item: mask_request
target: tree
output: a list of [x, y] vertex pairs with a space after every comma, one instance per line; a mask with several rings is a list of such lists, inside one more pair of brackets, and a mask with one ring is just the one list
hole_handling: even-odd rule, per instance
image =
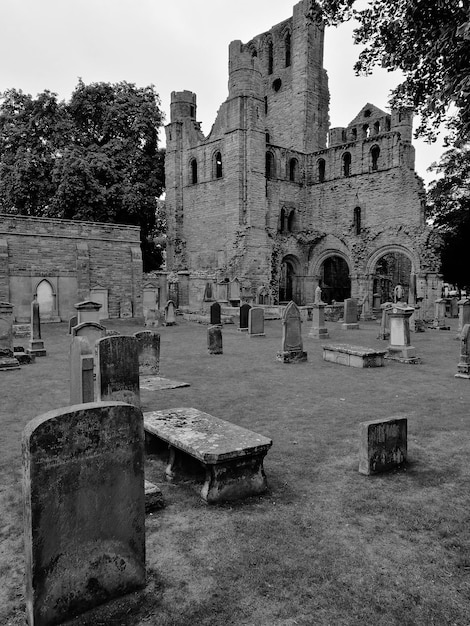
[[158, 148], [158, 131], [163, 119], [158, 97], [153, 86], [141, 88], [126, 82], [114, 84], [104, 83], [85, 84], [80, 80], [68, 103], [58, 103], [55, 94], [45, 92], [34, 99], [14, 90], [4, 93], [0, 113], [0, 200], [7, 211], [23, 214], [95, 221], [140, 225], [144, 270], [158, 269], [162, 261], [161, 250], [152, 242], [155, 235], [157, 202], [164, 189], [164, 151]]
[[453, 148], [444, 153], [439, 163], [432, 166], [433, 170], [442, 175], [441, 177], [431, 183], [428, 193], [428, 217], [443, 237], [443, 244], [441, 252], [442, 270], [444, 280], [461, 288], [470, 289], [470, 255], [469, 251], [470, 231], [470, 146], [468, 145]]
[[434, 140], [438, 128], [444, 121], [451, 132], [449, 142], [457, 144], [468, 139], [470, 134], [470, 24], [467, 0], [370, 0], [365, 7], [357, 8], [360, 0], [320, 0], [323, 16], [311, 8], [311, 17], [317, 19], [326, 18], [327, 23], [334, 24], [354, 18], [359, 23], [354, 32], [355, 43], [365, 45], [354, 67], [357, 74], [370, 74], [375, 66], [380, 66], [390, 71], [401, 70], [405, 79], [392, 92], [390, 104], [395, 108], [410, 107], [421, 116], [421, 122], [415, 134]]

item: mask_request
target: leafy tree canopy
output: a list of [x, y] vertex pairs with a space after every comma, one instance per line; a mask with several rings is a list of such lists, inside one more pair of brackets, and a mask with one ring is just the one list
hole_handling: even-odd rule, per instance
[[152, 86], [141, 88], [126, 82], [114, 84], [102, 83], [85, 84], [80, 80], [69, 102], [58, 102], [56, 94], [46, 91], [33, 98], [13, 88], [4, 93], [0, 103], [0, 202], [5, 211], [19, 214], [96, 221], [135, 224], [140, 226], [144, 266], [145, 271], [158, 268], [162, 262], [161, 247], [155, 246], [157, 200], [164, 190], [164, 151], [158, 148], [158, 130], [163, 121], [159, 99]]
[[357, 74], [370, 74], [375, 66], [379, 66], [391, 71], [399, 69], [404, 73], [404, 81], [393, 90], [390, 105], [395, 108], [410, 107], [422, 117], [416, 134], [432, 141], [440, 124], [446, 123], [450, 133], [448, 141], [455, 144], [470, 137], [470, 24], [468, 0], [370, 0], [366, 3], [361, 0], [320, 0], [323, 16], [312, 11], [312, 17], [323, 18], [332, 25], [355, 18], [359, 24], [354, 31], [355, 43], [365, 45], [354, 67]]

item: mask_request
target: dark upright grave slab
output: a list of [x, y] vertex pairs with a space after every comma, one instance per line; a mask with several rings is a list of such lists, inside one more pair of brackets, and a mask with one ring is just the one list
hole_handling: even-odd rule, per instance
[[215, 302], [211, 305], [210, 310], [210, 324], [213, 325], [221, 325], [221, 307], [219, 303]]
[[244, 332], [248, 332], [248, 326], [249, 312], [251, 308], [250, 304], [244, 303], [246, 304], [241, 305], [239, 309], [239, 315], [240, 313], [239, 322], [239, 326], [238, 330]]
[[101, 338], [95, 343], [96, 400], [101, 401], [107, 401], [112, 400], [126, 402], [140, 407], [139, 375], [139, 367], [137, 341], [133, 336], [120, 335]]
[[356, 298], [348, 298], [344, 300], [344, 320], [342, 326], [343, 330], [354, 330], [359, 329], [358, 318], [358, 304]]
[[24, 500], [26, 611], [29, 626], [47, 626], [60, 623], [110, 599], [122, 595], [145, 585], [144, 435], [142, 413], [138, 408], [121, 403], [93, 403], [59, 409], [37, 417], [25, 426], [22, 441]]
[[137, 341], [137, 343], [139, 366], [139, 376], [157, 376], [159, 373], [160, 351], [160, 336], [158, 333], [151, 331], [140, 331], [133, 334]]
[[72, 335], [72, 330], [78, 323], [78, 316], [74, 315], [76, 316], [72, 316], [69, 320], [68, 333], [70, 335]]
[[388, 471], [402, 466], [407, 461], [407, 419], [399, 416], [386, 419], [379, 419], [360, 423], [359, 472], [368, 475]]
[[260, 307], [254, 307], [250, 309], [248, 317], [248, 336], [251, 338], [265, 337], [264, 326], [264, 309]]
[[94, 362], [93, 351], [88, 341], [85, 337], [76, 337], [72, 338], [69, 354], [70, 368], [70, 405], [94, 402]]
[[31, 337], [27, 353], [35, 357], [41, 357], [46, 356], [46, 351], [44, 347], [44, 343], [41, 338], [40, 313], [38, 300], [37, 302], [36, 296], [31, 305]]
[[222, 333], [220, 326], [210, 326], [207, 331], [208, 343], [208, 350], [209, 354], [223, 354]]
[[277, 360], [286, 363], [302, 362], [307, 360], [307, 353], [303, 351], [303, 345], [301, 327], [302, 323], [299, 308], [292, 300], [286, 307], [283, 312], [282, 323], [282, 347], [281, 351], [277, 353]]

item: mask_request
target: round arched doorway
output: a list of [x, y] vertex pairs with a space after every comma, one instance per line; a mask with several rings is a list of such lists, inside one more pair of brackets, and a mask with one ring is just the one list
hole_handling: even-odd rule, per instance
[[54, 294], [53, 289], [51, 285], [48, 280], [43, 279], [37, 286], [36, 291], [37, 300], [39, 305], [39, 311], [41, 319], [45, 320], [51, 318], [53, 314], [54, 306]]
[[320, 268], [320, 276], [322, 292], [322, 298], [326, 303], [330, 304], [334, 301], [343, 301], [351, 296], [351, 282], [349, 272], [349, 267], [345, 259], [338, 255], [333, 255], [326, 258], [323, 262]]
[[279, 292], [279, 302], [282, 303], [293, 301], [297, 304], [300, 304], [299, 283], [297, 273], [298, 260], [292, 256], [287, 256], [282, 260], [280, 269]]
[[399, 284], [403, 287], [403, 300], [408, 301], [410, 278], [412, 270], [412, 261], [402, 252], [395, 251], [386, 253], [377, 260], [374, 271], [373, 290], [374, 298], [380, 298], [381, 303], [388, 302], [392, 302], [394, 298], [394, 288]]

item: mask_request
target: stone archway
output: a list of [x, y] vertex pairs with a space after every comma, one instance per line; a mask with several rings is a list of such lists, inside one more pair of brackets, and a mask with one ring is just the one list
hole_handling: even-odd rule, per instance
[[54, 316], [55, 306], [55, 296], [52, 285], [48, 280], [43, 279], [38, 284], [36, 290], [36, 294], [39, 307], [40, 318], [44, 320], [50, 319]]
[[394, 301], [394, 288], [399, 284], [403, 287], [403, 300], [408, 302], [411, 276], [413, 269], [413, 264], [411, 258], [403, 250], [394, 250], [392, 251], [386, 251], [376, 259], [372, 274], [373, 280], [373, 286], [372, 286], [375, 304]]
[[343, 301], [351, 296], [351, 282], [349, 268], [348, 264], [344, 257], [336, 254], [331, 254], [325, 258], [321, 264], [319, 275], [321, 284], [323, 300], [329, 304], [333, 301]]
[[284, 303], [292, 301], [299, 305], [301, 304], [301, 286], [299, 274], [299, 269], [300, 265], [298, 259], [292, 255], [287, 255], [282, 260], [280, 268], [279, 289], [279, 303]]

